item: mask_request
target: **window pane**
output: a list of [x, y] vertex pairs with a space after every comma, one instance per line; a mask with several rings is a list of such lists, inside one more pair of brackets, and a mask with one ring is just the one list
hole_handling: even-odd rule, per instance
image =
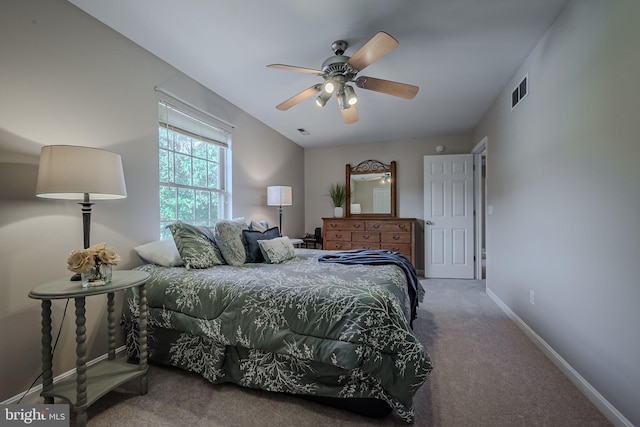
[[159, 176], [160, 182], [164, 182], [166, 183], [170, 182], [169, 165], [169, 154], [167, 150], [159, 149]]
[[175, 136], [175, 151], [189, 155], [191, 155], [191, 138], [185, 135], [175, 132], [173, 132]]
[[191, 157], [186, 155], [180, 154], [175, 154], [175, 183], [185, 185], [192, 185], [192, 178]]
[[220, 188], [219, 185], [220, 180], [219, 179], [219, 165], [213, 162], [208, 162], [208, 188]]
[[199, 158], [204, 159], [208, 158], [207, 157], [207, 147], [212, 144], [210, 144], [206, 142], [198, 140], [193, 140], [192, 147], [193, 151], [192, 155]]
[[196, 199], [195, 216], [195, 220], [197, 225], [209, 225], [210, 219], [209, 213], [210, 213], [210, 191], [196, 191]]
[[212, 224], [219, 219], [223, 219], [224, 217], [223, 206], [224, 208], [223, 198], [223, 194], [214, 191], [211, 195], [211, 209], [210, 207], [211, 214], [211, 218]]
[[160, 217], [161, 221], [175, 221], [177, 218], [177, 208], [176, 189], [171, 187], [165, 186], [160, 186]]
[[195, 158], [193, 158], [193, 174], [192, 178], [194, 187], [198, 187], [207, 188], [207, 164], [206, 160]]
[[160, 127], [159, 130], [159, 146], [162, 148], [169, 148], [169, 143], [168, 130], [164, 127]]
[[209, 144], [208, 151], [208, 159], [213, 161], [218, 162], [220, 155], [219, 150], [220, 152], [220, 147], [217, 146], [213, 144]]
[[178, 215], [177, 213], [178, 220], [187, 221], [193, 221], [194, 217], [194, 190], [190, 189], [184, 189], [180, 188], [178, 191], [178, 198], [177, 207]]

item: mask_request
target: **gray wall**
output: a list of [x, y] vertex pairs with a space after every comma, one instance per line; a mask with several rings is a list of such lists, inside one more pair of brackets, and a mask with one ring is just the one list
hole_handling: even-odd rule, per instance
[[[132, 248], [136, 245], [158, 239], [159, 218], [158, 207], [157, 100], [154, 87], [159, 86], [236, 126], [233, 136], [233, 215], [277, 223], [277, 208], [266, 207], [266, 186], [274, 184], [293, 185], [295, 205], [285, 208], [285, 234], [298, 235], [304, 231], [304, 193], [303, 149], [70, 4], [62, 0], [4, 0], [0, 18], [0, 335], [4, 347], [0, 353], [0, 402], [25, 390], [40, 372], [40, 303], [27, 297], [29, 290], [40, 283], [71, 275], [65, 268], [68, 252], [82, 247], [82, 227], [80, 207], [73, 202], [38, 199], [34, 196], [40, 148], [44, 145], [63, 144], [91, 146], [111, 150], [122, 156], [128, 196], [125, 200], [98, 202], [93, 206], [92, 242], [107, 242], [123, 257], [118, 269], [130, 268], [142, 263]], [[87, 300], [89, 360], [106, 352], [106, 299], [95, 297]], [[72, 369], [75, 362], [73, 302], [64, 323], [54, 362], [55, 376]], [[53, 305], [54, 334], [60, 326], [64, 304], [56, 301]]]
[[[528, 325], [633, 424], [640, 425], [640, 308], [640, 228], [638, 220], [640, 209], [640, 87], [637, 83], [640, 67], [640, 4], [636, 1], [574, 0], [540, 42], [477, 128], [475, 140], [488, 136], [487, 204], [493, 206], [493, 214], [487, 217], [487, 287]], [[512, 112], [509, 103], [511, 90], [525, 73], [529, 73], [530, 93]], [[535, 291], [535, 306], [529, 303], [529, 290]]]
[[322, 227], [322, 217], [333, 217], [333, 207], [328, 194], [328, 185], [333, 182], [345, 183], [346, 173], [345, 164], [355, 165], [369, 159], [377, 160], [387, 164], [394, 160], [397, 162], [397, 206], [398, 216], [418, 219], [418, 232], [416, 244], [416, 268], [424, 271], [423, 238], [423, 155], [436, 155], [436, 146], [443, 144], [446, 148], [444, 154], [454, 154], [469, 153], [475, 144], [471, 133], [377, 143], [309, 148], [304, 151], [305, 181], [305, 230], [312, 233], [315, 227]]

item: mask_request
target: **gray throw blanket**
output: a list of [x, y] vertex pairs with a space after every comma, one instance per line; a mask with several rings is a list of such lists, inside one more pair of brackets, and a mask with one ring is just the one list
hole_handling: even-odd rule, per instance
[[424, 291], [417, 278], [417, 274], [415, 268], [411, 263], [406, 256], [398, 252], [386, 250], [378, 250], [358, 249], [354, 250], [333, 252], [320, 256], [318, 262], [329, 262], [345, 264], [362, 264], [373, 265], [394, 264], [400, 267], [404, 272], [407, 278], [411, 309], [411, 316], [410, 323], [412, 327], [413, 320], [417, 317], [417, 310], [419, 299], [421, 302]]

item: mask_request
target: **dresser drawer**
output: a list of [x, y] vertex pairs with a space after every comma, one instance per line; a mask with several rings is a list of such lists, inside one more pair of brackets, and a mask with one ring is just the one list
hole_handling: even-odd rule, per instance
[[325, 240], [328, 241], [351, 241], [352, 239], [352, 232], [345, 230], [327, 230], [325, 234]]
[[351, 220], [337, 219], [335, 220], [325, 220], [324, 222], [325, 228], [327, 232], [331, 230], [342, 230], [365, 231], [365, 221], [359, 220]]
[[351, 244], [351, 249], [362, 249], [373, 250], [377, 250], [381, 249], [380, 243], [374, 242], [361, 242], [353, 241]]
[[324, 250], [349, 250], [353, 247], [351, 247], [351, 242], [347, 241], [325, 241], [323, 247]]
[[399, 252], [405, 255], [410, 261], [413, 258], [412, 253], [412, 245], [408, 243], [406, 244], [383, 243], [380, 244], [381, 249]]
[[409, 221], [397, 220], [388, 221], [366, 220], [366, 231], [378, 231], [382, 232], [387, 231], [397, 231], [412, 232], [413, 221]]
[[405, 243], [409, 244], [412, 240], [412, 236], [411, 233], [403, 232], [381, 232], [380, 235], [380, 241], [386, 243], [394, 243], [392, 244], [401, 243]]
[[380, 233], [372, 232], [351, 232], [351, 240], [354, 242], [364, 242], [375, 243], [380, 242]]

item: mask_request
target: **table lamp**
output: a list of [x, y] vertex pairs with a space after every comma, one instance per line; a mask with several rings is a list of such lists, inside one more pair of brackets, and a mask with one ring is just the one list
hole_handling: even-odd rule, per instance
[[282, 206], [288, 206], [292, 205], [292, 187], [288, 186], [267, 186], [267, 206], [279, 206], [279, 233], [282, 237]]
[[[122, 164], [120, 155], [104, 150], [87, 147], [63, 145], [42, 146], [38, 172], [36, 193], [37, 197], [45, 198], [71, 200], [79, 200], [82, 207], [84, 249], [88, 248], [90, 244], [91, 211], [92, 201], [101, 200], [121, 199], [127, 197]], [[74, 277], [72, 280], [79, 280]]]

